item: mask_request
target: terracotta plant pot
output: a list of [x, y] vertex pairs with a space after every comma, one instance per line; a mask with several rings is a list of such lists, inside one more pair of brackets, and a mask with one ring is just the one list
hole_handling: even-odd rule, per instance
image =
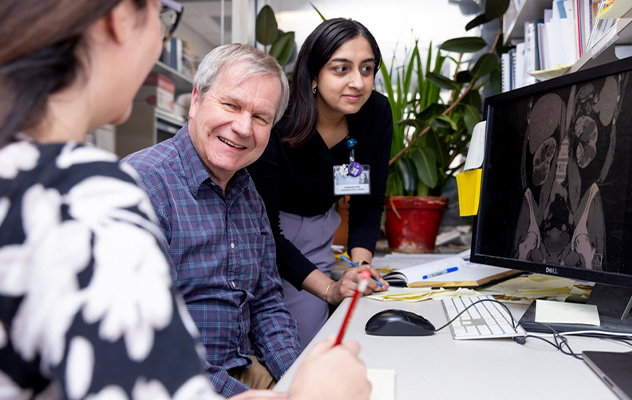
[[406, 253], [434, 253], [436, 238], [443, 213], [447, 206], [448, 198], [443, 197], [421, 196], [394, 196], [386, 198], [386, 214], [385, 229], [390, 249], [394, 251]]

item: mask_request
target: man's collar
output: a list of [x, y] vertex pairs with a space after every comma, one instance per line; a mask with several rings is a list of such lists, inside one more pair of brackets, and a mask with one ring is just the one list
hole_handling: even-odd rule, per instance
[[[189, 189], [190, 193], [196, 198], [201, 186], [207, 182], [215, 188], [221, 190], [221, 187], [211, 177], [201, 160], [191, 140], [187, 122], [176, 135], [174, 139], [174, 143], [181, 156], [182, 165]], [[245, 168], [237, 171], [228, 183], [227, 193], [231, 187], [239, 190], [248, 180], [248, 174]]]

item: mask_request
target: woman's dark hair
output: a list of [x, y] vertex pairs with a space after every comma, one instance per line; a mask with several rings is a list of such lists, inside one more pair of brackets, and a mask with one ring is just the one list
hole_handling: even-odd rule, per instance
[[[82, 67], [78, 54], [78, 49], [83, 43], [83, 35], [87, 28], [121, 2], [123, 0], [0, 0], [0, 35], [3, 39], [3, 43], [0, 47], [0, 148], [12, 141], [18, 132], [36, 126], [44, 117], [49, 96], [70, 86], [80, 74]], [[132, 0], [138, 9], [144, 9], [147, 4], [147, 0]]]
[[375, 59], [374, 76], [377, 72], [381, 62], [381, 53], [375, 39], [365, 26], [358, 22], [350, 19], [338, 18], [322, 22], [307, 38], [301, 48], [294, 68], [290, 94], [290, 104], [288, 108], [288, 119], [282, 141], [288, 142], [291, 147], [300, 147], [310, 140], [314, 133], [318, 117], [318, 113], [312, 89], [312, 81], [338, 48], [346, 42], [361, 35], [368, 41], [372, 49]]

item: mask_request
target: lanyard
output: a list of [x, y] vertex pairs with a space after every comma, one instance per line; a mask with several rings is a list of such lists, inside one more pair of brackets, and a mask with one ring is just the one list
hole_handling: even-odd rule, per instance
[[346, 148], [350, 149], [349, 162], [349, 164], [352, 164], [355, 160], [354, 148], [357, 143], [357, 140], [352, 138], [349, 138], [349, 136], [347, 136]]
[[356, 139], [351, 138], [347, 137], [346, 147], [350, 150], [348, 170], [347, 171], [349, 176], [355, 177], [359, 176], [362, 172], [363, 168], [361, 164], [355, 161], [355, 157], [354, 148], [357, 143]]

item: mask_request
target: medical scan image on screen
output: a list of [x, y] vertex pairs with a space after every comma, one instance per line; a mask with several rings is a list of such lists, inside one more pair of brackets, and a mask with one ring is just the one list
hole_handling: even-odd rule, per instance
[[498, 238], [484, 253], [549, 265], [608, 272], [626, 272], [621, 260], [631, 254], [624, 244], [631, 238], [625, 223], [626, 211], [630, 206], [627, 201], [632, 139], [631, 106], [632, 96], [628, 72], [522, 98], [493, 108], [491, 116], [493, 131], [488, 165], [484, 215], [487, 220], [484, 229]]

